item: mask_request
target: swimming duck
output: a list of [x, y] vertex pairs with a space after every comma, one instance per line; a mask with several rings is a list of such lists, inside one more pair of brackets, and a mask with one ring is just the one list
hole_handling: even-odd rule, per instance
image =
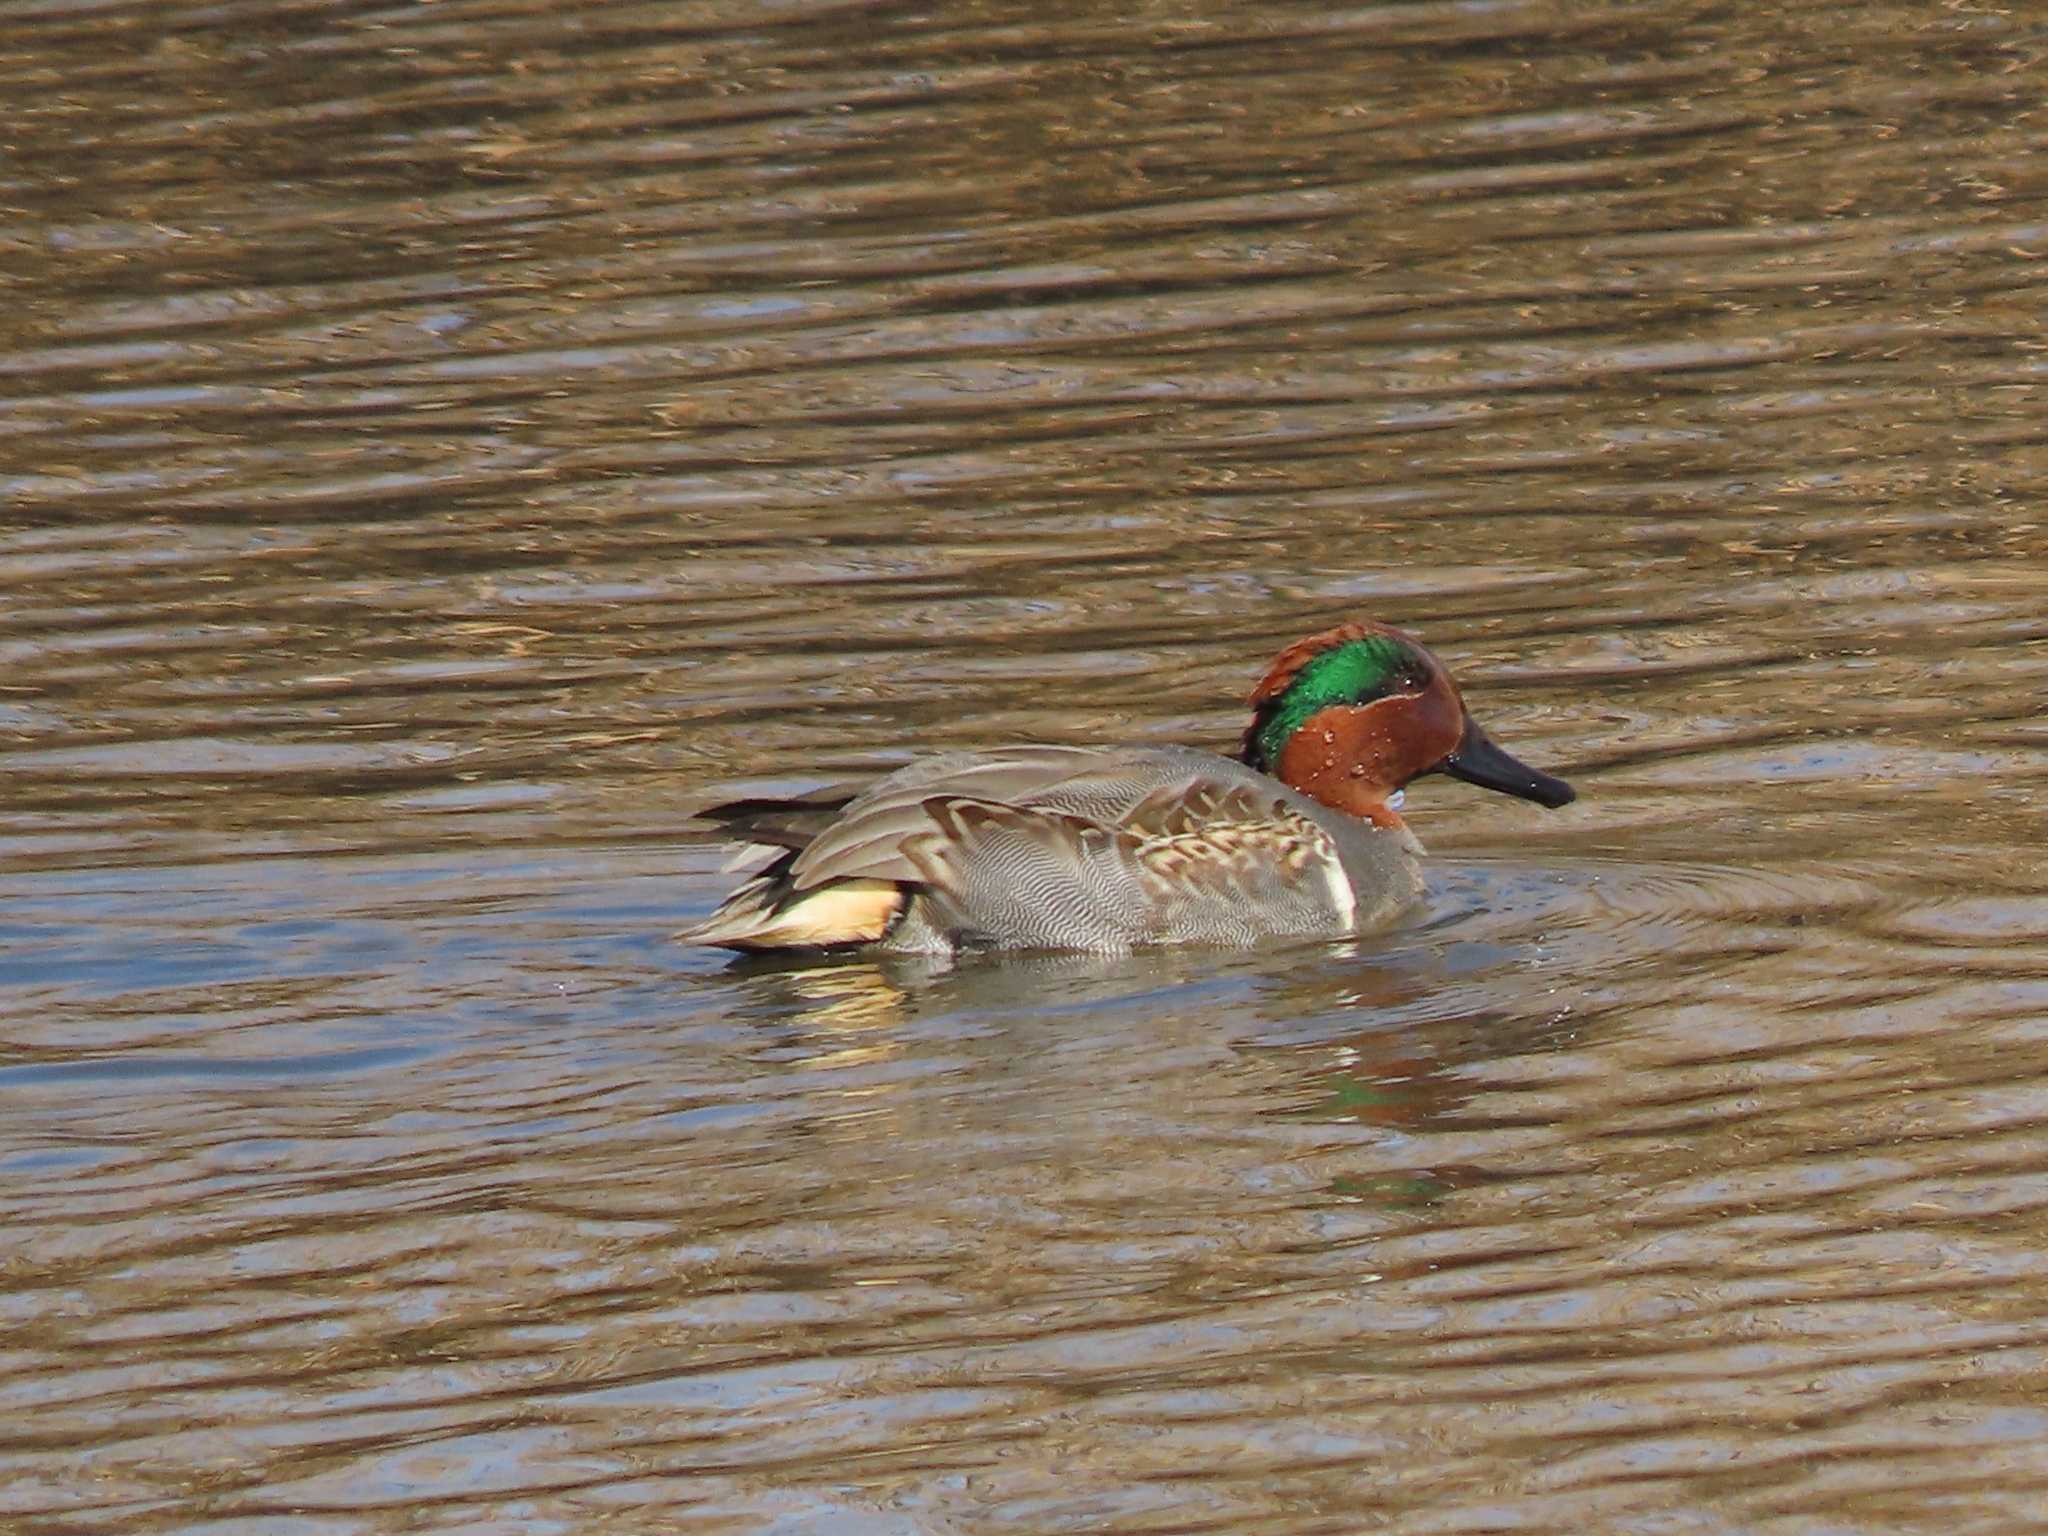
[[698, 813], [765, 852], [770, 861], [681, 940], [745, 951], [867, 946], [933, 955], [968, 949], [1053, 949], [1119, 953], [1148, 944], [1195, 943], [1247, 946], [1270, 939], [1343, 937], [1386, 927], [1421, 895], [1420, 844], [1396, 812], [1402, 787], [1436, 771], [1553, 808], [1573, 801], [1574, 789], [1503, 751], [1471, 718], [1447, 669], [1413, 636], [1381, 622], [1348, 622], [1281, 650], [1249, 698], [1253, 717], [1233, 758], [1179, 746], [1018, 746], [920, 759], [856, 794], [839, 788], [792, 799], [743, 799]]

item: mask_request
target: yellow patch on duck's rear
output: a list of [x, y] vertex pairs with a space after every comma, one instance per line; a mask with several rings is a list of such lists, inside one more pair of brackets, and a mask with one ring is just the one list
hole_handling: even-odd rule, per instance
[[891, 880], [851, 879], [826, 884], [774, 913], [765, 915], [747, 932], [722, 940], [738, 947], [830, 946], [881, 940], [899, 912], [905, 899], [903, 889]]

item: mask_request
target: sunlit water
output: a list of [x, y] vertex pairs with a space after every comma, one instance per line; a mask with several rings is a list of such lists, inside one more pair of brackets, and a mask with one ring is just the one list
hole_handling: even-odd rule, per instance
[[[2012, 1532], [2048, 1523], [2048, 541], [2044, 481], [2042, 27], [2025, 8], [1497, 4], [1157, 9], [446, 4], [15, 5], [0, 22], [0, 492], [0, 968], [0, 1526], [36, 1532], [762, 1531], [897, 1536], [1070, 1532]], [[1356, 944], [1096, 960], [738, 965], [669, 941], [730, 885], [689, 811], [716, 797], [862, 777], [924, 749], [1020, 739], [1230, 742], [1244, 692], [1285, 640], [1359, 614], [1421, 631], [1500, 740], [1582, 791], [1556, 814], [1433, 779], [1410, 796], [1432, 858], [1429, 908], [1413, 927]]]

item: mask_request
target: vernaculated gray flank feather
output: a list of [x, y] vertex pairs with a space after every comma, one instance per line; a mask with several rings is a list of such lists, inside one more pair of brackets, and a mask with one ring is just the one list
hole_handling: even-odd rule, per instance
[[[1336, 937], [1384, 926], [1420, 895], [1419, 847], [1409, 832], [1344, 815], [1237, 761], [1185, 748], [1030, 746], [930, 758], [901, 769], [849, 801], [795, 853], [779, 858], [684, 938], [741, 948], [780, 947], [802, 932], [806, 943], [867, 943], [922, 952], [985, 946], [1119, 952], [1150, 943], [1250, 944], [1270, 937]], [[722, 818], [745, 836], [750, 824], [788, 848], [819, 804], [815, 799], [782, 811], [775, 802], [749, 802], [747, 815]]]

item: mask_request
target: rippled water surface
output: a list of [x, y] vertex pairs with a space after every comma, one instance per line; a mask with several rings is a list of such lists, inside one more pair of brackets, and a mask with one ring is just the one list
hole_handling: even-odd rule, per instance
[[[1052, 5], [43, 3], [0, 16], [0, 968], [0, 1526], [55, 1533], [756, 1532], [923, 1536], [1066, 1532], [2009, 1532], [2048, 1524], [2048, 440], [2041, 318], [2048, 289], [2043, 17], [2001, 4]], [[1230, 742], [1244, 691], [1285, 640], [1363, 614], [1425, 634], [1502, 740], [1581, 788], [1561, 813], [1429, 779], [1410, 798], [1433, 861], [1422, 920], [1360, 944], [1126, 959], [739, 966], [670, 941], [731, 885], [694, 807], [882, 771], [916, 750], [1012, 739]]]

